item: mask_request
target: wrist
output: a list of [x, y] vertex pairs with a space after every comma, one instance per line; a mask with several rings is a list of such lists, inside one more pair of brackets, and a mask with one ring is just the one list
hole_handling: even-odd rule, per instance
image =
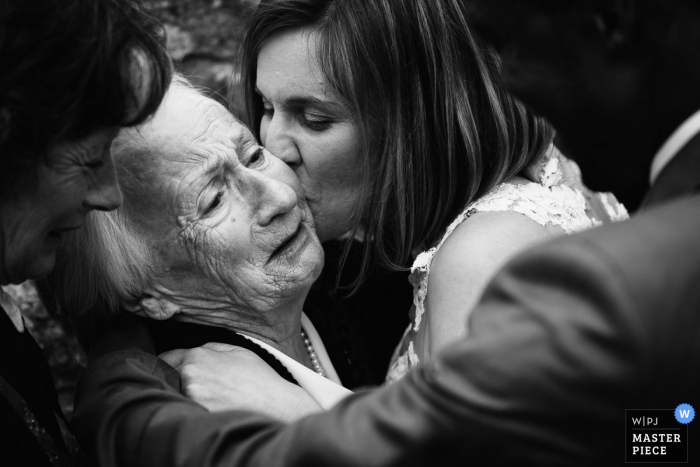
[[282, 421], [286, 423], [292, 423], [300, 419], [313, 414], [323, 412], [324, 410], [307, 392], [300, 388], [300, 396], [296, 397], [287, 404], [286, 405], [287, 409], [283, 417]]

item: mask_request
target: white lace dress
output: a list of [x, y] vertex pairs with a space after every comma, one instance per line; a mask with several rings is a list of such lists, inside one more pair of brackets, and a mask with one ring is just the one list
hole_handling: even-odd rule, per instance
[[[543, 226], [557, 226], [568, 234], [594, 227], [605, 221], [616, 221], [626, 219], [628, 215], [624, 207], [610, 193], [593, 193], [587, 190], [580, 181], [580, 173], [576, 164], [560, 155], [556, 155], [543, 162], [539, 173], [534, 175], [540, 182], [530, 182], [525, 184], [503, 183], [471, 204], [450, 224], [442, 238], [435, 246], [417, 256], [411, 269], [409, 280], [414, 288], [412, 320], [393, 356], [385, 383], [390, 384], [404, 377], [409, 370], [420, 363], [414, 343], [421, 327], [422, 318], [426, 312], [425, 301], [428, 291], [429, 275], [432, 262], [437, 252], [454, 230], [476, 212], [512, 211], [524, 215]], [[593, 213], [595, 205], [599, 207], [598, 212]]]

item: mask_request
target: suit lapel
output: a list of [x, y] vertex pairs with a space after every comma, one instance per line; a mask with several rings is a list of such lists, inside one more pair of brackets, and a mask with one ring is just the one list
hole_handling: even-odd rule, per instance
[[696, 192], [700, 189], [700, 133], [698, 133], [687, 143], [663, 170], [645, 198], [641, 208], [642, 210], [661, 203], [689, 194]]

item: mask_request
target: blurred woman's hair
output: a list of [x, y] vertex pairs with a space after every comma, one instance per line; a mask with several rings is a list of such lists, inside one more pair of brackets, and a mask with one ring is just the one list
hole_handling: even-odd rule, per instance
[[[88, 349], [102, 331], [128, 318], [128, 314], [124, 309], [125, 305], [135, 305], [148, 290], [153, 290], [157, 285], [158, 270], [151, 245], [131, 222], [133, 211], [133, 200], [141, 198], [140, 182], [134, 179], [125, 161], [139, 156], [144, 151], [153, 150], [145, 142], [140, 125], [133, 128], [123, 128], [112, 146], [115, 167], [125, 201], [116, 209], [108, 212], [92, 211], [86, 216], [83, 228], [67, 234], [56, 253], [56, 266], [46, 278], [37, 282], [41, 297], [47, 309], [65, 325], [74, 331], [83, 347]], [[182, 91], [203, 96], [203, 92], [179, 74], [174, 74], [169, 89], [177, 88]]]
[[[147, 291], [156, 288], [158, 272], [152, 247], [131, 221], [133, 209], [133, 200], [143, 196], [138, 188], [140, 182], [136, 181], [124, 161], [139, 156], [144, 151], [151, 150], [141, 133], [141, 125], [133, 128], [123, 128], [112, 146], [114, 162], [124, 199], [121, 206], [110, 212], [94, 211], [88, 213], [83, 228], [66, 235], [56, 253], [56, 264], [52, 272], [44, 279], [37, 282], [40, 295], [48, 310], [66, 326], [74, 331], [83, 347], [87, 350], [104, 329], [118, 324], [130, 316], [124, 309], [124, 305], [135, 305]], [[183, 91], [199, 95], [204, 94], [181, 75], [174, 74], [169, 89], [176, 87]]]
[[3, 0], [0, 4], [0, 61], [3, 65], [0, 74], [0, 196], [11, 196], [17, 186], [31, 184], [38, 165], [56, 143], [79, 140], [97, 129], [113, 126], [131, 126], [141, 123], [158, 108], [170, 81], [171, 63], [165, 47], [160, 25], [143, 11], [141, 0]]
[[364, 273], [373, 262], [398, 270], [407, 264], [414, 249], [426, 247], [437, 241], [448, 225], [466, 206], [501, 182], [519, 173], [539, 159], [551, 142], [552, 132], [546, 122], [536, 117], [501, 88], [497, 56], [469, 32], [460, 0], [262, 0], [251, 16], [241, 53], [242, 83], [246, 97], [247, 122], [259, 138], [261, 119], [264, 111], [261, 98], [255, 91], [257, 56], [265, 41], [282, 30], [302, 28], [316, 35], [318, 60], [328, 84], [346, 103], [359, 130], [364, 161], [363, 188], [353, 233], [364, 232]]
[[145, 240], [140, 237], [130, 225], [128, 213], [129, 207], [123, 204], [117, 210], [108, 212], [96, 211], [88, 213], [83, 227], [65, 237], [57, 253], [56, 267], [45, 279], [36, 282], [40, 295], [48, 311], [76, 334], [86, 352], [103, 330], [125, 319], [127, 314], [120, 310], [124, 303], [135, 302], [143, 296], [145, 290], [151, 289], [155, 283], [155, 265], [152, 253]]

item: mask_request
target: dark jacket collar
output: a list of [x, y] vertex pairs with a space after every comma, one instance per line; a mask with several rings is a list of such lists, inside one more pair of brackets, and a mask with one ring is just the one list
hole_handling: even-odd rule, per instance
[[686, 195], [690, 195], [696, 193], [700, 190], [700, 133], [698, 133], [687, 143], [662, 171], [643, 201], [641, 209], [645, 209]]
[[281, 377], [294, 384], [298, 383], [284, 365], [265, 349], [232, 330], [219, 327], [176, 321], [172, 319], [162, 321], [147, 319], [141, 320], [148, 328], [157, 354], [176, 349], [191, 349], [212, 342], [222, 343], [241, 347], [251, 351], [257, 355], [276, 371]]

